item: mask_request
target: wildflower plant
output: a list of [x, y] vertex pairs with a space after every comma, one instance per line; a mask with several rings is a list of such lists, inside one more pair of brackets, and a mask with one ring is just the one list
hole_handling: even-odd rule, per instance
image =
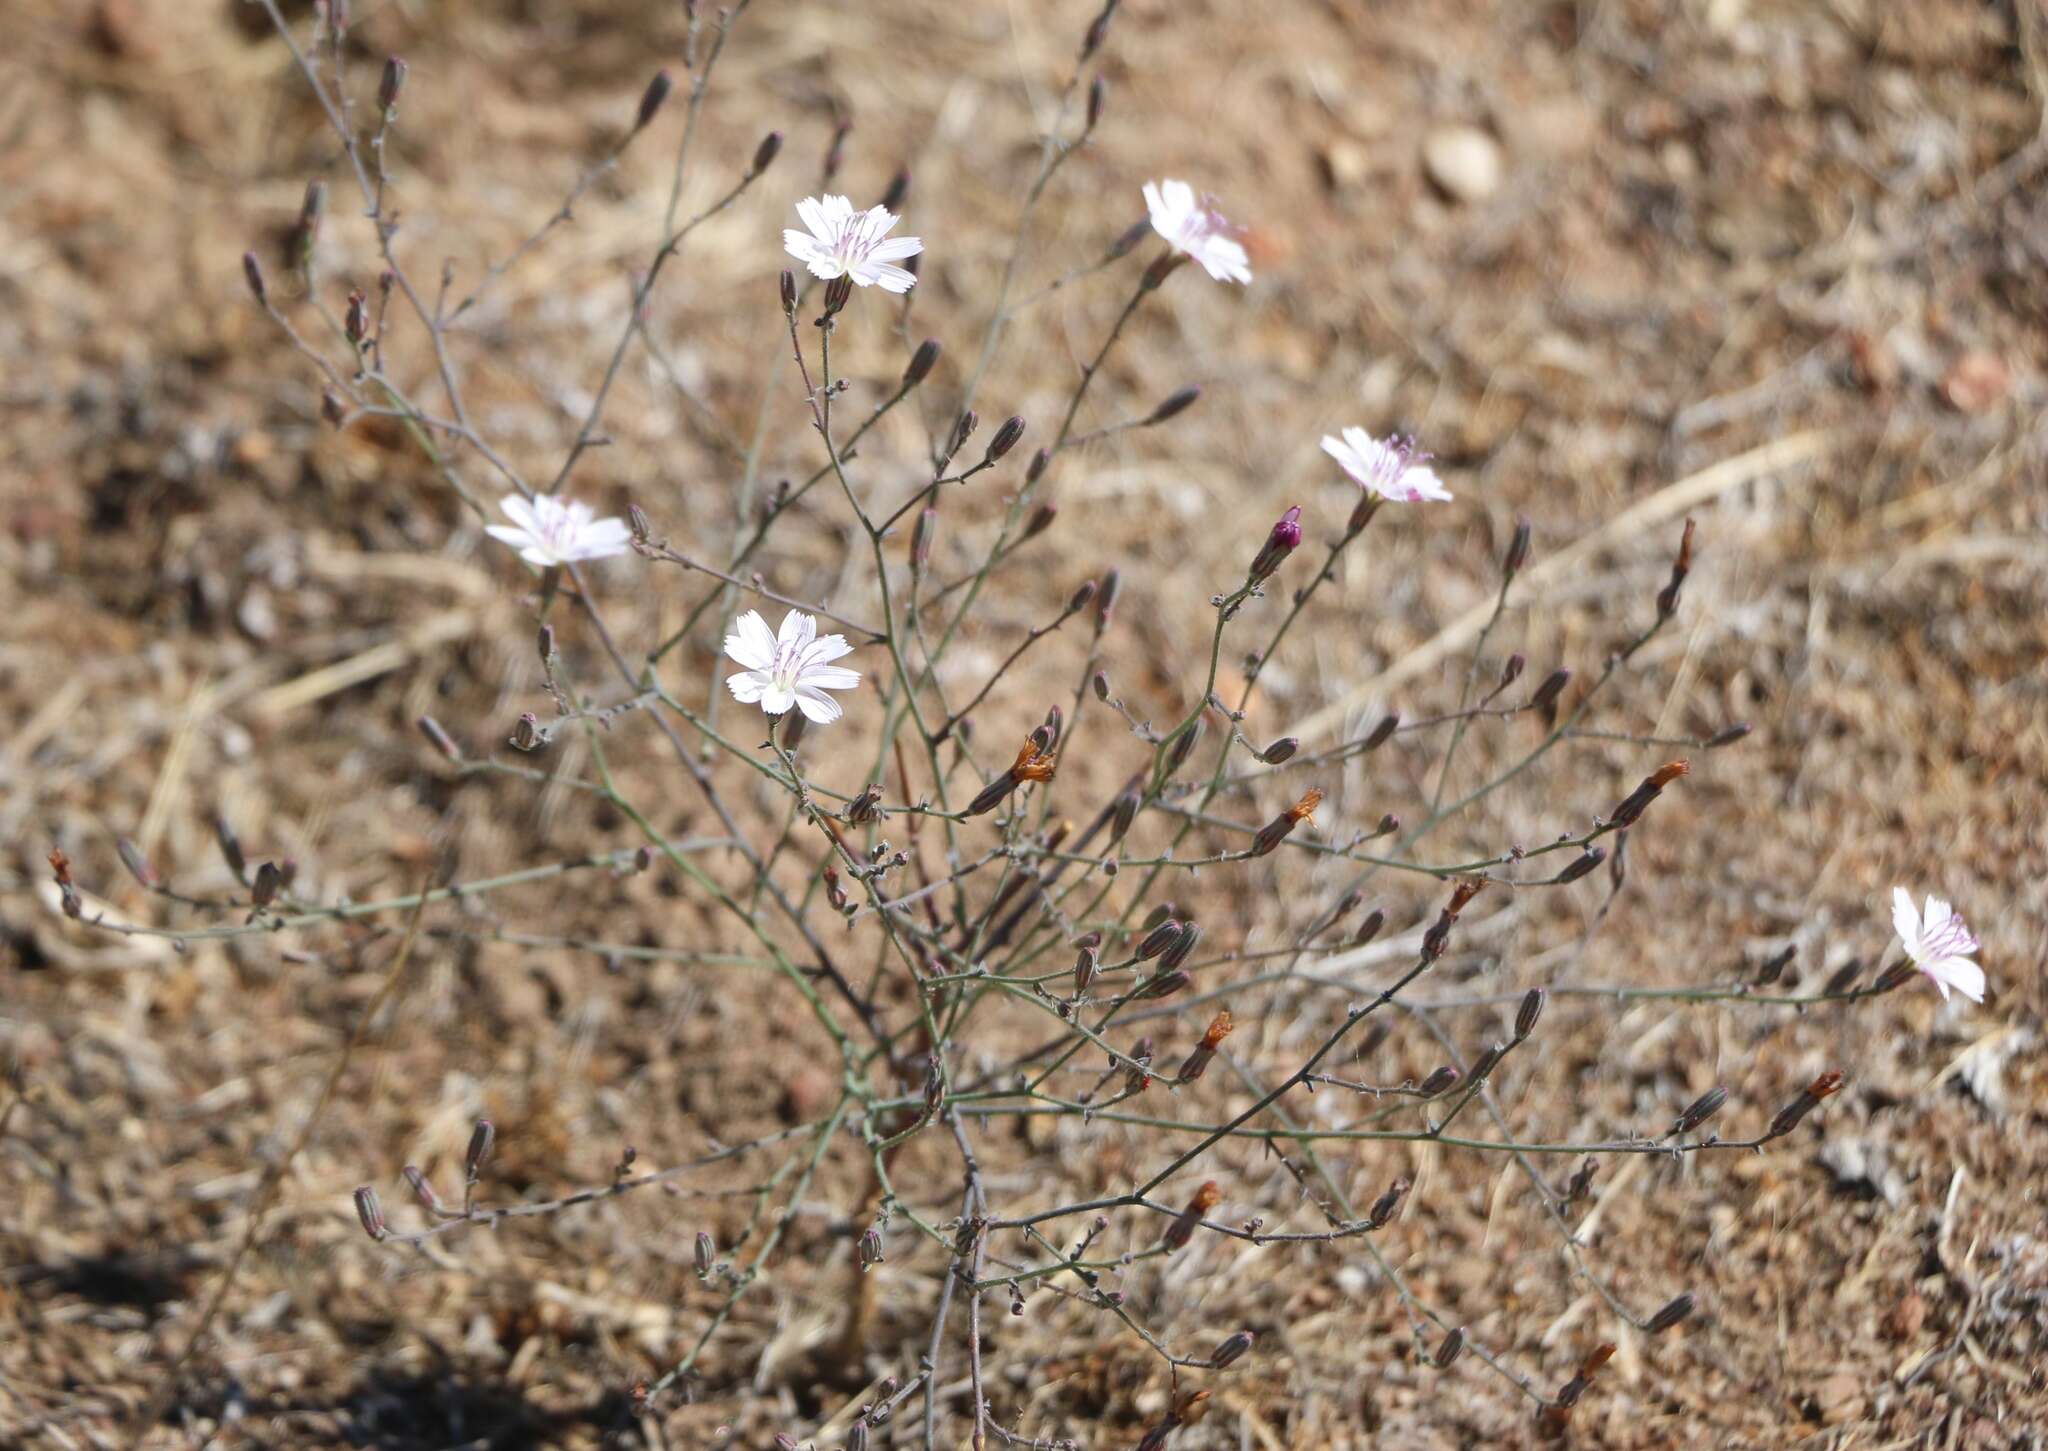
[[[1074, 263], [1076, 283], [1144, 253], [1054, 418], [984, 425], [977, 409], [1030, 306], [1014, 290], [1030, 222], [1065, 159], [1104, 122], [1099, 66], [1116, 3], [1087, 29], [972, 362], [938, 395], [943, 343], [909, 331], [910, 263], [957, 246], [943, 228], [892, 239], [903, 197], [864, 209], [833, 191], [800, 199], [783, 247], [800, 268], [762, 273], [758, 293], [804, 415], [808, 472], [741, 512], [734, 544], [669, 537], [667, 499], [643, 493], [627, 520], [599, 517], [601, 428], [619, 359], [638, 346], [646, 303], [687, 237], [768, 175], [783, 147], [774, 132], [687, 218], [673, 200], [618, 325], [612, 362], [560, 458], [534, 473], [486, 435], [463, 400], [462, 301], [434, 300], [391, 218], [399, 180], [385, 170], [409, 72], [390, 61], [365, 112], [338, 34], [303, 36], [262, 0], [333, 128], [379, 255], [381, 297], [315, 305], [334, 286], [308, 269], [297, 301], [244, 259], [252, 299], [301, 352], [337, 426], [394, 419], [488, 535], [547, 573], [532, 605], [544, 679], [512, 724], [423, 718], [424, 753], [451, 775], [547, 780], [520, 761], [574, 733], [597, 768], [569, 785], [614, 809], [620, 841], [560, 871], [666, 869], [724, 938], [770, 975], [792, 1021], [829, 1048], [832, 1091], [790, 1130], [649, 1170], [625, 1152], [610, 1182], [512, 1197], [493, 1181], [496, 1128], [479, 1123], [455, 1186], [410, 1165], [367, 1161], [351, 1208], [376, 1253], [437, 1275], [460, 1238], [664, 1187], [752, 1194], [759, 1207], [738, 1238], [694, 1235], [698, 1330], [659, 1371], [624, 1387], [641, 1413], [745, 1390], [699, 1377], [738, 1309], [786, 1270], [792, 1227], [824, 1194], [845, 1226], [846, 1355], [869, 1394], [824, 1416], [850, 1446], [892, 1427], [893, 1444], [1166, 1445], [1201, 1422], [1213, 1393], [1277, 1343], [1263, 1328], [1174, 1319], [1158, 1282], [1177, 1257], [1255, 1251], [1360, 1256], [1408, 1327], [1418, 1372], [1496, 1377], [1553, 1428], [1595, 1394], [1618, 1335], [1675, 1333], [1713, 1298], [1712, 1285], [1655, 1285], [1598, 1260], [1567, 1215], [1605, 1164], [1767, 1150], [1846, 1086], [1835, 1069], [1760, 1101], [1720, 1085], [1587, 1135], [1545, 1136], [1507, 1087], [1561, 999], [1598, 1013], [1657, 997], [1765, 1012], [1860, 1000], [1898, 987], [1901, 974], [1798, 992], [1774, 968], [1680, 992], [1574, 980], [1474, 991], [1446, 983], [1473, 921], [1498, 900], [1625, 882], [1625, 850], [1746, 726], [1675, 740], [1592, 728], [1596, 711], [1678, 613], [1695, 543], [1688, 521], [1656, 598], [1615, 602], [1616, 639], [1534, 678], [1486, 653], [1533, 545], [1518, 527], [1499, 565], [1496, 601], [1453, 703], [1405, 702], [1321, 742], [1249, 739], [1243, 725], [1268, 668], [1386, 511], [1427, 530], [1461, 506], [1422, 451], [1351, 426], [1321, 442], [1352, 483], [1339, 503], [1218, 521], [1243, 543], [1235, 577], [1157, 590], [1206, 613], [1206, 651], [1157, 665], [1180, 676], [1179, 706], [1162, 719], [1118, 692], [1120, 560], [966, 674], [957, 650], [1007, 568], [1060, 522], [1051, 480], [1110, 432], [1166, 426], [1198, 401], [1192, 386], [1089, 433], [1077, 425], [1118, 339], [1185, 258], [1222, 282], [1253, 283], [1246, 248], [1189, 182], [1145, 183], [1146, 220]], [[1494, 1161], [1537, 1205], [1564, 1269], [1597, 1295], [1597, 1338], [1561, 1357], [1433, 1302], [1415, 1287], [1397, 1226], [1433, 1213], [1428, 1181], [1405, 1170], [1414, 1149]], [[226, 824], [221, 847], [244, 890], [228, 904], [183, 895], [131, 846], [122, 859], [166, 908], [211, 919], [156, 927], [92, 917], [61, 851], [49, 863], [67, 911], [111, 931], [193, 940], [313, 932], [342, 920], [392, 919], [412, 954], [447, 903], [515, 899], [547, 864], [364, 902], [300, 895], [288, 862], [250, 865]], [[1069, 1314], [1158, 1364], [1170, 1391], [1145, 1423], [1028, 1429], [985, 1324], [1001, 1301]], [[1554, 836], [1458, 856], [1430, 844], [1570, 742], [1616, 740], [1641, 752], [1640, 781], [1549, 778]], [[1131, 1132], [1138, 1148], [1093, 1191], [985, 1170], [997, 1133], [1018, 1121]], [[1977, 944], [1948, 903], [1900, 891], [1893, 920], [1912, 970], [1981, 1002]], [[827, 516], [851, 587], [816, 601], [777, 592], [773, 545], [807, 516]], [[653, 764], [711, 814], [715, 840], [674, 839], [618, 779], [629, 755]], [[934, 548], [958, 492], [978, 479], [1005, 491], [999, 522], [955, 573]], [[1431, 760], [1423, 791], [1396, 813], [1337, 790], [1382, 750]], [[674, 597], [667, 633], [635, 640], [614, 625], [590, 564]], [[686, 104], [692, 122], [747, 3], [695, 11]], [[872, 1283], [910, 1261], [929, 1267], [908, 1337], [883, 1338], [871, 1312]], [[843, 329], [900, 335], [901, 371], [881, 380], [847, 375]], [[875, 444], [898, 408], [933, 421], [914, 474]], [[1284, 926], [1276, 945], [1231, 930], [1230, 891], [1262, 894]], [[644, 91], [620, 149], [654, 129], [677, 84], [663, 72]], [[1028, 695], [1017, 685], [1057, 639], [1072, 692]], [[404, 339], [445, 395], [431, 406], [399, 383], [390, 359]], [[1500, 733], [1505, 763], [1459, 776], [1460, 748], [1478, 732]], [[1315, 894], [1272, 891], [1289, 856], [1330, 869]], [[207, 1347], [209, 1311], [192, 1327], [165, 1385]], [[1367, 895], [1397, 878], [1423, 889], [1405, 908]], [[824, 1170], [849, 1154], [863, 1167], [848, 1191]], [[695, 154], [685, 128], [675, 170], [720, 164]], [[276, 1185], [268, 1176], [250, 1216], [253, 1241]], [[815, 1425], [780, 1427], [776, 1444], [800, 1445]], [[1268, 1155], [1291, 1187], [1264, 1191]]]

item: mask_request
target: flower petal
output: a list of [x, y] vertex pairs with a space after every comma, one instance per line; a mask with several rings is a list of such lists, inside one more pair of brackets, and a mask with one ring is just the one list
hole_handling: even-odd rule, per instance
[[900, 295], [909, 292], [917, 281], [916, 275], [903, 268], [887, 263], [873, 264], [874, 282], [887, 292]]
[[728, 675], [726, 683], [734, 698], [742, 703], [755, 703], [761, 699], [770, 681], [765, 672], [753, 670]]
[[765, 671], [773, 666], [777, 642], [758, 611], [748, 610], [735, 621], [736, 633], [726, 636], [724, 650], [727, 657], [748, 670]]
[[884, 240], [877, 243], [868, 252], [869, 261], [886, 262], [917, 255], [923, 251], [922, 238], [911, 236]]
[[814, 616], [804, 612], [793, 610], [786, 613], [777, 634], [777, 653], [787, 652], [793, 657], [797, 656], [814, 640], [816, 633], [816, 621]]
[[826, 663], [849, 654], [854, 649], [842, 635], [836, 633], [815, 639], [803, 652], [802, 662], [805, 667]]
[[813, 689], [806, 685], [799, 685], [795, 692], [795, 703], [807, 719], [816, 724], [828, 724], [839, 719], [843, 712], [838, 702], [821, 690]]
[[1918, 962], [1921, 932], [1920, 918], [1907, 891], [1902, 887], [1895, 887], [1893, 893], [1893, 909], [1894, 925], [1908, 955]]
[[1925, 969], [1929, 977], [1942, 987], [1946, 998], [1949, 985], [1971, 1000], [1980, 1004], [1985, 1000], [1986, 976], [1979, 965], [1967, 958], [1953, 957], [1936, 962]]
[[[815, 198], [806, 197], [796, 203], [796, 211], [811, 235], [817, 241], [828, 246], [835, 240], [836, 233], [825, 205]], [[794, 238], [800, 234], [786, 231], [785, 238]], [[827, 197], [828, 202], [834, 199]]]
[[771, 715], [780, 715], [787, 712], [796, 699], [794, 691], [771, 681], [764, 690], [760, 699], [760, 705], [764, 712]]
[[828, 690], [849, 690], [858, 687], [861, 679], [860, 673], [843, 667], [828, 665], [817, 665], [804, 668], [798, 676], [799, 691], [809, 688]]

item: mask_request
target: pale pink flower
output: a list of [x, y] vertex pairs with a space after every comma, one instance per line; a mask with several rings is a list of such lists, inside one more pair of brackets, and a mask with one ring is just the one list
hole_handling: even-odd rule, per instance
[[782, 715], [795, 705], [809, 721], [825, 725], [842, 716], [842, 706], [826, 691], [855, 689], [862, 678], [858, 672], [829, 664], [854, 649], [840, 634], [817, 637], [815, 617], [795, 610], [786, 614], [778, 633], [771, 634], [762, 615], [750, 610], [736, 619], [736, 632], [724, 639], [725, 654], [744, 669], [726, 679], [733, 696], [742, 703], [758, 703], [767, 715]]
[[1948, 902], [1930, 895], [1926, 899], [1924, 915], [1915, 910], [1911, 897], [1903, 887], [1895, 887], [1893, 894], [1894, 924], [1908, 957], [1919, 970], [1934, 982], [1946, 1001], [1952, 988], [1979, 1004], [1984, 1000], [1986, 977], [1981, 967], [1969, 957], [1980, 949], [1978, 940]]
[[899, 218], [880, 206], [857, 212], [847, 197], [827, 194], [821, 198], [804, 198], [795, 207], [807, 230], [784, 229], [786, 252], [804, 263], [813, 275], [828, 280], [844, 275], [860, 286], [878, 285], [890, 293], [907, 293], [917, 280], [914, 274], [894, 262], [919, 254], [923, 249], [920, 237], [887, 238]]
[[1448, 501], [1453, 497], [1430, 467], [1425, 466], [1430, 455], [1419, 453], [1409, 439], [1379, 441], [1362, 428], [1345, 428], [1342, 438], [1325, 435], [1320, 444], [1361, 487], [1387, 500], [1399, 502], [1425, 502]]
[[1252, 277], [1245, 248], [1233, 237], [1233, 229], [1208, 199], [1199, 199], [1191, 186], [1183, 181], [1169, 179], [1159, 182], [1147, 182], [1142, 189], [1153, 228], [1174, 248], [1198, 262], [1215, 280], [1248, 283]]
[[522, 559], [539, 566], [557, 566], [622, 554], [630, 546], [631, 534], [625, 522], [617, 517], [597, 519], [590, 505], [545, 494], [534, 496], [530, 501], [516, 493], [503, 498], [500, 508], [514, 524], [485, 526], [488, 534], [518, 551]]

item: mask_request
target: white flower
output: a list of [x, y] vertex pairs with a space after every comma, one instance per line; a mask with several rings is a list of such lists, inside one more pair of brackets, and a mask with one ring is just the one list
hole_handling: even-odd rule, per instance
[[1410, 440], [1377, 440], [1361, 427], [1345, 428], [1342, 439], [1325, 434], [1320, 443], [1324, 451], [1334, 458], [1355, 481], [1369, 491], [1393, 502], [1449, 501], [1453, 497], [1432, 470], [1424, 465], [1429, 455], [1417, 453]]
[[762, 615], [750, 610], [736, 620], [737, 633], [725, 637], [724, 654], [745, 669], [726, 679], [733, 696], [742, 703], [759, 703], [766, 714], [782, 715], [794, 705], [813, 723], [829, 723], [841, 717], [842, 707], [826, 691], [857, 688], [861, 678], [858, 672], [829, 664], [854, 649], [840, 634], [817, 637], [815, 617], [795, 610], [786, 614], [778, 634], [771, 634]]
[[516, 494], [501, 500], [501, 511], [513, 521], [513, 526], [487, 525], [486, 533], [519, 551], [521, 558], [534, 565], [553, 566], [617, 555], [629, 548], [631, 535], [625, 522], [617, 518], [596, 519], [592, 507], [579, 501], [563, 501], [551, 495], [537, 495], [530, 501]]
[[893, 262], [919, 254], [924, 248], [918, 237], [885, 238], [900, 219], [880, 206], [857, 212], [847, 197], [827, 194], [821, 198], [804, 198], [795, 207], [807, 230], [785, 229], [785, 247], [788, 254], [805, 263], [812, 275], [829, 280], [845, 274], [860, 286], [879, 285], [888, 293], [907, 293], [917, 280], [914, 274]]
[[1979, 949], [1978, 940], [1948, 902], [1930, 895], [1926, 900], [1924, 916], [1915, 910], [1911, 897], [1903, 887], [1895, 887], [1893, 894], [1894, 924], [1907, 954], [1917, 968], [1934, 982], [1946, 1001], [1952, 987], [1978, 1004], [1984, 1000], [1986, 977], [1980, 966], [1969, 958]]
[[1251, 276], [1246, 249], [1231, 235], [1232, 227], [1207, 200], [1199, 200], [1191, 186], [1183, 181], [1169, 179], [1161, 182], [1148, 182], [1142, 187], [1152, 226], [1172, 247], [1194, 259], [1216, 280], [1249, 283]]

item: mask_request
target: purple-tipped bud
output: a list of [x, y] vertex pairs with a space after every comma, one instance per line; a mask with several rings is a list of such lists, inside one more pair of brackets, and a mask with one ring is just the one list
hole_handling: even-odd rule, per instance
[[271, 861], [265, 861], [258, 866], [251, 889], [251, 899], [254, 906], [261, 908], [269, 906], [275, 899], [283, 884], [283, 876], [277, 864]]
[[1273, 526], [1264, 545], [1252, 564], [1249, 574], [1249, 582], [1255, 584], [1269, 577], [1279, 566], [1301, 543], [1302, 533], [1300, 522], [1301, 510], [1299, 506], [1291, 506]]
[[1057, 505], [1049, 501], [1038, 506], [1027, 521], [1020, 537], [1020, 542], [1035, 537], [1050, 527], [1057, 517]]
[[1531, 534], [1531, 524], [1525, 519], [1519, 519], [1516, 525], [1503, 562], [1503, 572], [1506, 579], [1512, 580], [1526, 562], [1530, 550]]
[[781, 151], [783, 144], [782, 132], [769, 131], [758, 144], [750, 165], [750, 176], [758, 176], [771, 166]]
[[1093, 580], [1086, 580], [1070, 595], [1066, 609], [1067, 614], [1078, 613], [1091, 602], [1096, 592], [1097, 586]]
[[363, 1229], [373, 1241], [382, 1241], [389, 1232], [376, 1190], [369, 1186], [361, 1186], [354, 1191], [354, 1205]]
[[1190, 385], [1177, 390], [1160, 403], [1145, 420], [1147, 424], [1161, 424], [1185, 411], [1199, 401], [1202, 391], [1199, 386]]
[[1074, 967], [1075, 994], [1077, 997], [1085, 993], [1093, 979], [1098, 966], [1097, 949], [1093, 946], [1083, 946], [1079, 951]]
[[553, 626], [544, 624], [539, 628], [536, 638], [536, 646], [538, 657], [544, 666], [552, 663], [556, 656], [556, 638]]
[[992, 463], [999, 460], [1012, 450], [1021, 439], [1026, 429], [1025, 421], [1019, 416], [1011, 416], [1001, 425], [991, 439], [987, 447], [984, 458], [984, 463]]
[[928, 338], [918, 346], [903, 375], [902, 387], [907, 390], [923, 382], [931, 373], [942, 353], [942, 344], [936, 339]]
[[1383, 909], [1376, 907], [1367, 913], [1353, 939], [1352, 946], [1362, 946], [1373, 940], [1384, 926], [1386, 919]]
[[1132, 1001], [1161, 999], [1179, 992], [1192, 984], [1192, 978], [1186, 971], [1178, 969], [1158, 972], [1136, 987], [1129, 995]]
[[344, 314], [344, 331], [350, 342], [360, 347], [368, 336], [369, 318], [366, 295], [357, 288], [348, 294]]
[[1372, 834], [1374, 838], [1391, 835], [1400, 829], [1401, 819], [1397, 814], [1385, 813]]
[[1394, 735], [1400, 724], [1400, 717], [1398, 713], [1388, 713], [1379, 721], [1363, 740], [1361, 747], [1362, 751], [1368, 753], [1377, 749]]
[[1027, 486], [1036, 484], [1044, 475], [1054, 457], [1049, 447], [1041, 447], [1036, 450], [1027, 466], [1025, 474], [1025, 482]]
[[1182, 967], [1192, 953], [1202, 934], [1200, 926], [1190, 920], [1182, 923], [1179, 933], [1174, 941], [1160, 958], [1161, 971], [1170, 971]]
[[1298, 752], [1300, 741], [1295, 737], [1289, 736], [1277, 739], [1260, 752], [1259, 759], [1268, 765], [1278, 765], [1292, 758]]
[[267, 288], [261, 265], [253, 251], [245, 251], [241, 260], [247, 285], [254, 299], [261, 305], [267, 305]]
[[388, 113], [395, 108], [409, 73], [408, 63], [400, 57], [393, 56], [386, 59], [380, 81], [378, 93], [378, 103], [381, 110]]
[[546, 742], [546, 737], [540, 727], [537, 716], [530, 712], [524, 712], [518, 718], [508, 743], [511, 747], [524, 753], [534, 751]]
[[421, 715], [417, 721], [418, 728], [449, 761], [460, 763], [464, 758], [460, 748], [432, 715]]
[[1165, 763], [1165, 774], [1170, 777], [1182, 767], [1194, 750], [1205, 730], [1204, 722], [1198, 718], [1176, 736], [1166, 754]]
[[778, 285], [779, 299], [786, 316], [794, 316], [797, 304], [797, 286], [793, 271], [784, 268], [779, 274]]
[[139, 884], [147, 889], [154, 890], [162, 885], [161, 879], [141, 850], [132, 840], [122, 836], [116, 841], [117, 853], [124, 866]]
[[1547, 994], [1545, 988], [1531, 988], [1523, 997], [1517, 1011], [1514, 1023], [1514, 1038], [1519, 1042], [1529, 1037], [1539, 1022], [1547, 1001]]
[[900, 167], [893, 175], [882, 196], [879, 203], [886, 211], [899, 212], [906, 197], [911, 183], [911, 173], [907, 167]]
[[1095, 608], [1095, 632], [1098, 636], [1106, 629], [1120, 591], [1120, 572], [1113, 568], [1104, 573]]
[[1487, 1079], [1505, 1056], [1508, 1050], [1508, 1045], [1496, 1042], [1487, 1048], [1473, 1064], [1468, 1077], [1472, 1082], [1481, 1082]]
[[1418, 1087], [1419, 1096], [1425, 1099], [1435, 1098], [1448, 1091], [1459, 1082], [1461, 1075], [1455, 1067], [1447, 1064], [1439, 1067], [1427, 1076]]
[[1505, 689], [1521, 676], [1526, 666], [1526, 657], [1518, 652], [1510, 655], [1504, 663], [1496, 690]]
[[645, 89], [638, 107], [633, 128], [635, 132], [645, 128], [659, 111], [668, 98], [673, 88], [673, 83], [667, 69], [656, 71]]
[[1441, 1370], [1449, 1369], [1459, 1358], [1464, 1348], [1465, 1333], [1462, 1327], [1453, 1329], [1444, 1336], [1432, 1357], [1434, 1365]]
[[1740, 741], [1752, 733], [1752, 726], [1747, 722], [1738, 722], [1723, 729], [1707, 739], [1704, 745], [1707, 750], [1720, 749]]
[[862, 1232], [858, 1247], [860, 1264], [863, 1272], [884, 1261], [884, 1249], [882, 1237], [876, 1228], [870, 1226]]
[[1256, 1338], [1255, 1333], [1249, 1330], [1240, 1330], [1220, 1343], [1208, 1361], [1209, 1369], [1216, 1370], [1223, 1369], [1247, 1353], [1252, 1347]]
[[1113, 850], [1125, 837], [1133, 822], [1141, 804], [1141, 796], [1135, 789], [1120, 794], [1113, 803], [1110, 818], [1109, 847]]
[[1726, 1103], [1728, 1096], [1725, 1088], [1717, 1085], [1703, 1094], [1684, 1109], [1674, 1123], [1671, 1130], [1673, 1134], [1692, 1132], [1716, 1115]]
[[700, 1280], [709, 1277], [715, 1265], [716, 1255], [716, 1242], [709, 1232], [700, 1230], [696, 1234], [694, 1244], [694, 1263], [696, 1272]]
[[961, 449], [977, 429], [979, 420], [977, 411], [968, 408], [958, 417], [946, 451], [949, 457]]
[[1647, 1323], [1645, 1328], [1649, 1333], [1658, 1334], [1674, 1328], [1692, 1315], [1696, 1307], [1696, 1297], [1690, 1292], [1685, 1292], [1675, 1297], [1656, 1312]]
[[475, 1125], [465, 1155], [465, 1175], [469, 1181], [474, 1182], [489, 1159], [495, 1142], [495, 1126], [490, 1119], [479, 1119]]

